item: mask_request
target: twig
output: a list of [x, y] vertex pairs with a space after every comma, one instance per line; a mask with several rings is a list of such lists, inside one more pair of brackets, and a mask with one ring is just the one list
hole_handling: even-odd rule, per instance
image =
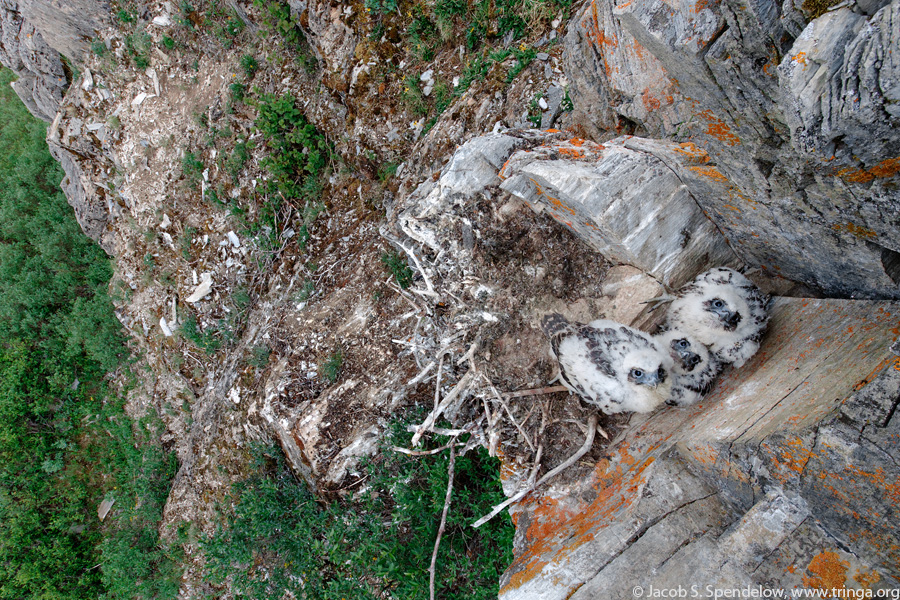
[[436, 375], [436, 380], [434, 400], [434, 409], [432, 410], [437, 410], [439, 404], [440, 396], [441, 373], [443, 368], [444, 359], [444, 355], [441, 354], [439, 362], [438, 369]]
[[[468, 426], [462, 429], [450, 429], [432, 426], [427, 430], [430, 432], [435, 433], [439, 435], [452, 436], [458, 436], [464, 433], [469, 432], [470, 427]], [[418, 431], [419, 426], [412, 425], [407, 428], [407, 431], [414, 432]]]
[[480, 344], [480, 333], [475, 339], [465, 354], [461, 358], [457, 360], [456, 365], [460, 366], [463, 362], [468, 361], [470, 362], [470, 366], [475, 353], [477, 351]]
[[417, 429], [412, 439], [411, 444], [416, 447], [424, 432], [431, 429], [438, 418], [458, 395], [464, 391], [469, 387], [474, 376], [474, 371], [470, 369], [459, 381], [443, 400], [440, 403], [436, 409], [432, 411], [421, 425]]
[[451, 500], [454, 479], [455, 457], [455, 448], [451, 445], [448, 472], [448, 481], [444, 504], [439, 528], [436, 539], [429, 569], [430, 581], [430, 600], [435, 600], [435, 570], [438, 551], [442, 535], [445, 529], [447, 516]]
[[489, 514], [477, 520], [472, 526], [476, 528], [487, 522], [510, 505], [516, 502], [535, 489], [576, 462], [591, 449], [596, 432], [598, 420], [598, 415], [595, 413], [589, 417], [588, 424], [588, 429], [585, 441], [581, 448], [567, 460], [556, 467], [542, 477], [536, 484], [527, 487], [514, 495], [502, 503], [495, 506]]
[[435, 362], [431, 361], [424, 369], [406, 384], [408, 388], [409, 387], [416, 385], [425, 379], [427, 374], [435, 367]]
[[568, 391], [568, 388], [562, 385], [552, 386], [518, 391], [514, 392], [504, 393], [503, 397], [507, 399], [541, 395], [549, 394], [559, 392]]
[[455, 437], [452, 442], [440, 447], [430, 450], [413, 450], [397, 446], [391, 446], [391, 450], [397, 452], [412, 456], [424, 456], [437, 454], [451, 447], [451, 449], [460, 444], [455, 444]]
[[413, 292], [422, 295], [426, 295], [440, 302], [441, 297], [435, 290], [432, 283], [425, 270], [413, 251], [409, 249], [397, 239], [390, 240], [405, 251], [412, 259], [416, 267], [422, 275], [427, 290], [412, 289]]
[[490, 388], [501, 405], [505, 410], [510, 419], [524, 439], [532, 451], [536, 451], [523, 427], [518, 422], [513, 415], [509, 407], [506, 403], [503, 398], [493, 385], [491, 383]]

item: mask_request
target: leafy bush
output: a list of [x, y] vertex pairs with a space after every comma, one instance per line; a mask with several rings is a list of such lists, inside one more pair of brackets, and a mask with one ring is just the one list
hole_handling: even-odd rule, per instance
[[[157, 527], [175, 465], [173, 455], [165, 454], [147, 431], [148, 420], [135, 429], [108, 387], [107, 373], [119, 368], [117, 380], [126, 373], [124, 337], [106, 291], [112, 273], [106, 254], [81, 231], [58, 185], [64, 175], [50, 156], [45, 143], [46, 127], [28, 114], [8, 84], [13, 78], [6, 69], [0, 72], [0, 159], [0, 540], [0, 598], [107, 599], [172, 598], [180, 576], [177, 565], [160, 545]], [[112, 490], [118, 503], [101, 525], [96, 508], [107, 490]]]
[[[415, 458], [390, 451], [389, 444], [408, 445], [410, 436], [397, 421], [378, 457], [364, 465], [369, 490], [345, 503], [322, 506], [292, 474], [278, 449], [257, 449], [257, 463], [250, 469], [257, 474], [233, 487], [229, 504], [235, 504], [234, 512], [226, 515], [225, 524], [202, 543], [207, 560], [207, 580], [219, 585], [226, 583], [233, 594], [257, 598], [281, 598], [287, 591], [301, 598], [331, 599], [428, 598], [428, 571], [446, 492], [448, 453]], [[485, 600], [497, 597], [500, 574], [512, 560], [513, 527], [508, 517], [500, 516], [476, 530], [470, 524], [502, 499], [498, 461], [481, 449], [456, 458], [452, 501], [437, 560], [436, 593], [443, 599]]]
[[183, 157], [182, 162], [182, 168], [183, 174], [190, 187], [196, 187], [202, 179], [205, 166], [202, 160], [192, 152], [186, 152]]
[[304, 237], [308, 237], [308, 228], [321, 208], [321, 204], [312, 201], [318, 194], [327, 162], [333, 154], [331, 147], [325, 138], [305, 117], [291, 96], [264, 95], [258, 105], [259, 113], [254, 125], [264, 134], [270, 152], [260, 163], [273, 176], [267, 183], [268, 200], [259, 209], [257, 229], [268, 230], [266, 241], [270, 247], [277, 248], [280, 244], [284, 220], [279, 220], [278, 216], [286, 203], [296, 206], [301, 202], [305, 203], [298, 240], [302, 247], [305, 242]]
[[394, 277], [398, 284], [403, 289], [407, 289], [413, 282], [414, 273], [407, 263], [404, 256], [397, 252], [385, 252], [381, 257], [381, 261]]
[[195, 346], [204, 351], [209, 355], [213, 355], [218, 351], [222, 344], [221, 337], [216, 329], [209, 328], [205, 330], [201, 330], [197, 322], [196, 318], [192, 316], [187, 318], [182, 324], [181, 330], [181, 334]]
[[343, 355], [341, 351], [337, 350], [329, 356], [328, 360], [322, 365], [322, 371], [325, 378], [331, 383], [337, 382], [343, 362]]

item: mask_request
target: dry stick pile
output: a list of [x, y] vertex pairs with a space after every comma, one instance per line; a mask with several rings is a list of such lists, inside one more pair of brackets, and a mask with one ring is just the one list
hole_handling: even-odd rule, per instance
[[[575, 454], [537, 480], [543, 453], [542, 434], [550, 422], [548, 402], [541, 403], [541, 423], [533, 441], [523, 425], [532, 417], [530, 412], [522, 423], [516, 419], [508, 403], [509, 399], [547, 394], [567, 390], [563, 385], [503, 394], [497, 390], [490, 379], [478, 366], [476, 357], [482, 337], [478, 331], [467, 351], [454, 363], [458, 367], [468, 363], [468, 369], [445, 396], [441, 399], [441, 379], [446, 371], [445, 360], [468, 332], [454, 331], [438, 344], [419, 334], [423, 322], [435, 315], [434, 306], [444, 299], [423, 265], [425, 259], [383, 229], [382, 236], [410, 256], [426, 288], [413, 288], [407, 291], [391, 284], [394, 290], [406, 299], [413, 309], [409, 316], [418, 316], [412, 336], [408, 340], [393, 340], [408, 349], [421, 370], [407, 385], [414, 386], [435, 377], [434, 407], [420, 425], [408, 427], [413, 434], [412, 448], [391, 447], [393, 451], [415, 456], [433, 455], [445, 451], [450, 451], [447, 492], [429, 569], [430, 583], [430, 599], [434, 600], [434, 584], [437, 555], [452, 497], [455, 458], [479, 446], [487, 448], [491, 456], [496, 456], [502, 427], [512, 425], [534, 454], [534, 461], [524, 487], [472, 524], [477, 528], [490, 520], [502, 511], [574, 464], [591, 449], [596, 432], [606, 435], [598, 426], [598, 414], [593, 414], [589, 419], [585, 430], [585, 441]], [[465, 402], [470, 402], [467, 414], [478, 416], [453, 429], [436, 427], [439, 417], [448, 414], [462, 414], [461, 408]], [[449, 436], [449, 442], [431, 450], [416, 450], [427, 433]], [[458, 438], [469, 435], [464, 443]], [[457, 299], [452, 293], [446, 295]]]

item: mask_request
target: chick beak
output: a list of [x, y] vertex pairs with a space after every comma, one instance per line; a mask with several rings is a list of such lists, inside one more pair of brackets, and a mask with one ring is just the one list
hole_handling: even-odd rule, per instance
[[701, 362], [699, 355], [689, 350], [684, 350], [679, 353], [682, 367], [685, 371], [690, 372]]
[[722, 316], [722, 320], [724, 324], [726, 331], [734, 331], [742, 319], [742, 317], [739, 313], [728, 311]]

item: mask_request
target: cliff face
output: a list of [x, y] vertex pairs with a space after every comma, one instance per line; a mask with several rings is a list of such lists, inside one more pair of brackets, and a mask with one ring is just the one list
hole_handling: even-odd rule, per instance
[[[149, 397], [132, 400], [134, 411], [153, 403], [163, 414], [181, 465], [165, 516], [168, 525], [187, 519], [213, 530], [216, 501], [245, 468], [247, 442], [278, 440], [297, 472], [315, 488], [338, 489], [398, 406], [431, 402], [435, 366], [446, 365], [437, 388], [458, 394], [450, 417], [460, 423], [487, 412], [472, 430], [505, 457], [508, 492], [527, 479], [531, 460], [546, 470], [560, 463], [584, 435], [573, 422], [591, 412], [570, 396], [541, 404], [500, 399], [495, 390], [538, 386], [552, 374], [538, 317], [551, 309], [586, 322], [602, 315], [650, 328], [659, 320], [640, 303], [714, 265], [758, 268], [757, 281], [771, 293], [817, 299], [780, 298], [760, 355], [740, 371], [729, 371], [707, 400], [693, 409], [660, 411], [647, 419], [605, 418], [610, 436], [560, 483], [516, 507], [518, 556], [502, 582], [504, 598], [627, 597], [632, 585], [743, 584], [814, 587], [836, 567], [847, 585], [885, 586], [897, 577], [896, 362], [887, 349], [897, 337], [900, 267], [900, 0], [851, 2], [822, 13], [816, 3], [593, 1], [535, 18], [524, 42], [494, 39], [501, 57], [434, 35], [437, 52], [429, 55], [396, 23], [357, 4], [289, 2], [294, 25], [306, 38], [287, 50], [261, 27], [267, 14], [249, 3], [228, 2], [228, 21], [161, 3], [143, 3], [130, 21], [110, 22], [107, 4], [0, 0], [0, 60], [20, 75], [17, 90], [32, 112], [51, 123], [47, 141], [68, 175], [63, 185], [80, 223], [117, 261], [118, 313], [158, 377]], [[264, 213], [265, 141], [253, 124], [263, 94], [291, 95], [340, 158], [313, 204], [286, 207], [258, 229], [242, 228]], [[418, 272], [413, 294], [387, 285], [379, 257], [390, 248], [400, 252]], [[213, 338], [229, 323], [231, 340], [207, 356], [182, 335], [190, 321]], [[346, 370], [337, 383], [321, 375], [321, 365], [337, 348], [343, 352]], [[185, 576], [184, 594], [196, 592], [202, 567], [198, 559]], [[272, 357], [254, 368], [247, 358], [263, 347]], [[79, 66], [81, 76], [69, 86], [71, 75], [59, 52]], [[258, 72], [243, 67], [245, 55], [259, 60]], [[191, 301], [206, 281], [208, 295]], [[460, 36], [470, 24], [451, 23]]]
[[566, 63], [582, 125], [590, 132], [617, 130], [645, 137], [696, 144], [702, 151], [686, 160], [667, 160], [688, 185], [698, 203], [747, 263], [814, 286], [831, 296], [898, 298], [898, 223], [888, 216], [899, 202], [894, 180], [900, 160], [897, 102], [898, 3], [857, 3], [830, 11], [812, 21], [802, 7], [774, 2], [632, 2], [618, 6], [600, 1], [586, 4], [571, 23], [567, 35]]

